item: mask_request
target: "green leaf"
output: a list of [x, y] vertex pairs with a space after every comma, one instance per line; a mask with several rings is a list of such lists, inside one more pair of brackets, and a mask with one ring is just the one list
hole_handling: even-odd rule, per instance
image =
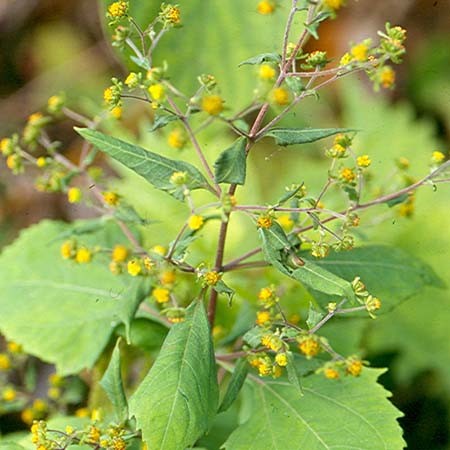
[[263, 63], [270, 62], [278, 63], [281, 61], [281, 57], [279, 54], [275, 53], [263, 53], [247, 59], [244, 61], [238, 64], [238, 68], [244, 65], [259, 65]]
[[229, 304], [231, 307], [233, 297], [235, 293], [235, 291], [228, 286], [223, 280], [219, 280], [215, 286], [212, 288], [218, 293], [227, 295]]
[[149, 151], [143, 148], [106, 135], [95, 130], [75, 128], [76, 131], [86, 140], [121, 163], [141, 176], [157, 188], [169, 192], [178, 199], [183, 199], [178, 195], [174, 195], [175, 187], [171, 184], [170, 179], [174, 172], [186, 172], [188, 179], [186, 185], [191, 190], [202, 188], [208, 188], [208, 182], [198, 169], [192, 165], [186, 162], [173, 160]]
[[194, 443], [209, 427], [217, 409], [218, 390], [214, 355], [208, 323], [203, 304], [200, 300], [196, 300], [189, 306], [185, 321], [172, 327], [157, 359], [149, 372], [129, 402], [130, 414], [135, 416], [138, 428], [142, 430], [144, 440], [150, 448], [161, 450], [183, 450]]
[[226, 391], [222, 401], [218, 410], [219, 413], [227, 410], [233, 403], [236, 399], [247, 377], [248, 371], [248, 361], [244, 358], [240, 358], [237, 362], [230, 380]]
[[258, 326], [255, 326], [246, 332], [243, 337], [243, 340], [253, 348], [258, 348], [261, 344], [261, 340], [262, 336], [267, 332], [264, 329]]
[[[55, 237], [69, 231], [73, 226], [58, 222], [44, 221], [24, 231], [14, 243], [5, 249], [0, 259], [0, 330], [7, 338], [23, 345], [24, 351], [56, 365], [60, 375], [67, 375], [92, 367], [103, 350], [120, 318], [124, 321], [129, 321], [137, 307], [139, 300], [135, 296], [136, 291], [130, 290], [128, 276], [113, 276], [108, 269], [108, 260], [101, 261], [101, 254], [89, 264], [80, 264], [62, 259], [60, 255], [60, 242], [55, 241]], [[98, 245], [109, 249], [115, 244], [128, 242], [114, 223], [108, 223], [103, 230], [83, 236], [79, 242], [90, 248]], [[78, 227], [84, 222], [75, 222], [74, 227]]]
[[286, 354], [288, 362], [286, 369], [287, 373], [288, 381], [293, 385], [291, 386], [295, 387], [300, 395], [304, 395], [300, 379], [300, 375], [297, 369], [295, 362], [294, 357], [292, 353], [288, 351]]
[[409, 194], [407, 193], [400, 196], [399, 196], [387, 201], [386, 203], [390, 208], [402, 203], [409, 199]]
[[350, 300], [355, 300], [354, 293], [350, 283], [344, 279], [337, 276], [325, 269], [307, 260], [300, 260], [291, 248], [291, 244], [281, 227], [278, 223], [274, 222], [272, 226], [268, 229], [262, 228], [259, 230], [262, 241], [262, 246], [265, 259], [282, 273], [300, 282], [307, 287], [326, 294], [346, 297]]
[[355, 296], [350, 282], [338, 276], [316, 264], [311, 262], [312, 261], [304, 260], [305, 264], [300, 268], [292, 272], [291, 277], [301, 282], [304, 286], [329, 295], [337, 295], [341, 297], [345, 297], [351, 301], [355, 301]]
[[265, 135], [265, 136], [274, 138], [277, 145], [284, 146], [311, 143], [337, 134], [357, 131], [355, 129], [343, 128], [315, 129], [302, 129], [280, 128], [271, 128]]
[[236, 140], [232, 146], [222, 152], [214, 164], [215, 174], [215, 178], [218, 183], [232, 183], [241, 185], [245, 184], [246, 172], [246, 139], [242, 138]]
[[430, 266], [400, 249], [388, 246], [367, 246], [344, 252], [334, 252], [325, 258], [315, 262], [316, 266], [326, 270], [345, 280], [352, 281], [355, 277], [359, 276], [371, 294], [377, 296], [382, 300], [383, 306], [392, 307], [415, 294], [426, 286], [444, 287], [443, 281], [438, 277]]
[[119, 422], [122, 423], [128, 418], [128, 406], [123, 384], [121, 369], [120, 350], [120, 343], [121, 339], [119, 338], [116, 344], [111, 357], [110, 362], [100, 382], [100, 384], [105, 391], [114, 407], [116, 416]]
[[316, 324], [320, 322], [320, 321], [323, 317], [323, 313], [320, 312], [316, 310], [312, 302], [310, 302], [308, 316], [306, 322], [309, 328], [309, 329], [313, 328]]
[[150, 129], [151, 132], [156, 131], [156, 130], [164, 127], [171, 122], [175, 121], [180, 119], [178, 117], [172, 114], [167, 114], [163, 115], [158, 115], [156, 116], [151, 128]]
[[267, 450], [317, 450], [333, 448], [375, 450], [383, 449], [396, 450], [404, 449], [405, 443], [402, 438], [402, 431], [396, 419], [402, 415], [386, 398], [391, 394], [375, 381], [385, 370], [366, 369], [359, 378], [346, 377], [336, 382], [317, 375], [306, 377], [303, 382], [304, 397], [299, 396], [297, 390], [288, 383], [281, 381], [254, 383], [254, 410], [248, 421], [243, 424], [234, 431], [224, 445], [225, 450], [255, 450], [263, 448]]

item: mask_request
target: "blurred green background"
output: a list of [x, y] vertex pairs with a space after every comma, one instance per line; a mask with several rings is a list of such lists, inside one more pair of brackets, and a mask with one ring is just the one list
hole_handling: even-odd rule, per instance
[[[415, 178], [427, 172], [431, 151], [440, 150], [448, 156], [450, 145], [450, 38], [448, 31], [450, 4], [447, 0], [350, 0], [338, 19], [325, 23], [321, 29], [321, 40], [308, 42], [308, 50], [326, 49], [331, 57], [339, 58], [351, 43], [372, 35], [388, 20], [408, 29], [407, 56], [398, 70], [396, 90], [374, 94], [370, 84], [362, 74], [334, 85], [322, 93], [319, 102], [309, 99], [285, 123], [316, 127], [347, 126], [363, 130], [356, 140], [357, 150], [372, 155], [375, 184], [391, 187], [389, 176], [395, 158], [406, 157], [411, 161], [410, 175]], [[66, 92], [73, 108], [96, 113], [102, 100], [102, 91], [112, 76], [123, 77], [127, 71], [103, 34], [100, 8], [95, 1], [5, 0], [0, 3], [0, 136], [6, 136], [23, 126], [27, 116], [43, 107], [48, 97], [62, 90]], [[430, 289], [404, 303], [390, 314], [383, 315], [365, 329], [360, 345], [373, 365], [391, 368], [382, 381], [393, 394], [393, 401], [405, 415], [401, 421], [409, 449], [433, 450], [449, 448], [450, 366], [450, 341], [447, 328], [450, 317], [450, 292]], [[235, 68], [240, 61], [257, 53], [275, 51], [289, 2], [283, 0], [274, 16], [261, 17], [255, 13], [256, 1], [206, 2], [178, 1], [186, 11], [184, 28], [175, 32], [164, 42], [165, 56], [176, 70], [175, 80], [187, 87], [202, 70], [216, 74], [226, 99], [244, 103], [251, 91], [254, 75], [251, 68]], [[366, 240], [397, 245], [428, 262], [448, 284], [450, 280], [449, 250], [450, 246], [450, 188], [440, 183], [436, 192], [427, 185], [417, 195], [417, 209], [413, 218], [401, 218], [381, 207], [364, 222], [360, 243]], [[68, 204], [63, 196], [39, 193], [34, 190], [32, 173], [14, 178], [1, 162], [0, 170], [0, 246], [12, 241], [19, 230], [44, 218], [68, 220], [92, 216], [92, 211]], [[241, 196], [252, 200], [276, 198], [286, 184], [304, 180], [312, 192], [324, 183], [326, 166], [321, 145], [308, 147], [300, 157], [296, 150], [280, 151], [261, 144], [249, 164], [253, 188]], [[162, 214], [176, 222], [184, 213], [162, 194], [155, 194], [138, 180], [125, 174], [129, 181], [117, 187], [144, 214], [152, 214], [156, 203]], [[151, 113], [136, 105], [127, 105], [119, 134], [139, 135], [140, 140], [150, 146], [162, 146], [163, 137], [146, 132]], [[52, 136], [62, 141], [68, 155], [79, 152], [80, 142], [71, 130], [72, 123], [62, 123], [51, 127]], [[132, 6], [144, 20], [161, 2], [132, 2]], [[206, 151], [212, 156], [225, 147], [231, 136], [220, 136]], [[236, 225], [230, 251], [239, 250], [242, 233]], [[152, 229], [152, 235], [164, 236], [164, 224]], [[146, 202], [143, 188], [154, 196], [151, 205]], [[376, 215], [387, 218], [379, 224], [375, 220]], [[5, 424], [0, 417], [0, 431], [6, 431]], [[283, 174], [282, 179], [272, 174]]]

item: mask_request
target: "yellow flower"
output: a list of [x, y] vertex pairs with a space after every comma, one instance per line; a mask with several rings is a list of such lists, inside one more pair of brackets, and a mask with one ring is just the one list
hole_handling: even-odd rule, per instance
[[170, 300], [170, 292], [168, 289], [161, 287], [157, 287], [153, 289], [152, 294], [152, 295], [157, 302], [161, 304], [166, 303]]
[[284, 230], [284, 231], [289, 232], [292, 230], [294, 226], [294, 222], [289, 214], [282, 214], [284, 215], [280, 215], [277, 219], [277, 221]]
[[363, 62], [367, 60], [368, 58], [368, 53], [369, 49], [367, 45], [363, 43], [361, 43], [352, 47], [350, 52], [353, 59], [359, 62]]
[[221, 278], [221, 274], [215, 271], [211, 271], [206, 273], [202, 276], [204, 283], [209, 286], [213, 286], [217, 284]]
[[68, 189], [67, 196], [68, 202], [73, 204], [78, 203], [81, 201], [82, 197], [82, 191], [77, 187], [72, 187]]
[[264, 302], [273, 298], [275, 293], [274, 289], [271, 287], [264, 287], [263, 289], [262, 287], [258, 295], [258, 299]]
[[267, 376], [271, 374], [272, 372], [272, 366], [269, 362], [265, 361], [264, 361], [260, 363], [258, 367], [258, 371], [260, 376]]
[[5, 156], [8, 156], [13, 150], [12, 140], [9, 138], [3, 138], [0, 142], [0, 149], [1, 153]]
[[158, 101], [156, 102], [161, 101], [164, 97], [165, 93], [165, 89], [163, 85], [159, 83], [151, 85], [148, 89], [148, 93], [149, 92], [153, 100]]
[[288, 362], [287, 356], [286, 353], [280, 353], [276, 355], [275, 360], [276, 362], [279, 366], [283, 367], [287, 366]]
[[55, 373], [54, 373], [49, 376], [49, 381], [50, 385], [57, 387], [61, 387], [64, 383], [64, 378], [59, 375]]
[[3, 392], [2, 395], [2, 399], [7, 402], [11, 402], [15, 400], [17, 396], [17, 393], [15, 389], [11, 387], [7, 387]]
[[187, 173], [182, 171], [176, 171], [178, 172], [173, 172], [173, 173], [170, 178], [170, 183], [176, 186], [181, 186], [186, 183], [187, 179]]
[[34, 125], [40, 121], [43, 117], [42, 113], [39, 112], [31, 114], [28, 118], [28, 124], [33, 125]]
[[389, 66], [384, 66], [381, 70], [379, 74], [379, 78], [381, 86], [384, 88], [389, 88], [393, 87], [396, 79], [396, 75], [394, 70]]
[[362, 361], [358, 359], [352, 358], [350, 358], [347, 362], [346, 372], [350, 375], [356, 377], [360, 375], [362, 371], [363, 365]]
[[305, 355], [307, 359], [309, 359], [317, 355], [320, 351], [320, 344], [316, 338], [312, 336], [310, 336], [300, 340], [299, 344], [299, 348], [301, 352]]
[[164, 246], [160, 245], [154, 245], [156, 246], [152, 247], [151, 251], [161, 256], [165, 256], [167, 250]]
[[172, 270], [165, 270], [167, 271], [163, 271], [160, 275], [160, 280], [161, 284], [166, 285], [171, 285], [175, 282], [176, 278], [176, 275], [174, 271]]
[[257, 227], [267, 229], [271, 227], [273, 222], [271, 217], [267, 215], [261, 215], [257, 220]]
[[202, 216], [198, 215], [191, 215], [188, 220], [188, 226], [191, 230], [196, 231], [200, 229], [204, 224], [204, 219]]
[[272, 90], [269, 97], [270, 97], [271, 102], [279, 106], [285, 106], [289, 104], [290, 102], [290, 94], [288, 90], [286, 88], [282, 87], [277, 87]]
[[108, 7], [108, 12], [112, 18], [121, 18], [128, 14], [128, 2], [124, 1], [117, 1], [113, 3]]
[[109, 113], [114, 119], [118, 120], [122, 118], [122, 114], [123, 110], [121, 106], [114, 106], [109, 112]]
[[214, 116], [219, 114], [223, 111], [224, 107], [223, 105], [224, 101], [221, 96], [217, 95], [206, 95], [202, 98], [201, 105], [201, 109], [207, 113]]
[[382, 304], [380, 299], [371, 295], [370, 294], [367, 298], [366, 303], [366, 307], [369, 312], [372, 312], [380, 309], [382, 305]]
[[100, 441], [101, 433], [99, 429], [95, 426], [91, 426], [88, 433], [88, 442], [91, 443], [97, 443]]
[[46, 166], [47, 164], [47, 159], [44, 157], [42, 156], [37, 158], [36, 163], [37, 167], [42, 168]]
[[167, 141], [170, 147], [177, 149], [182, 149], [185, 145], [187, 141], [187, 139], [185, 133], [180, 129], [173, 129], [169, 134], [167, 138]]
[[103, 93], [103, 98], [105, 102], [105, 103], [110, 104], [112, 103], [114, 98], [114, 94], [112, 89], [113, 88], [109, 87], [105, 89]]
[[93, 409], [91, 413], [91, 421], [97, 421], [97, 422], [101, 420], [102, 418], [102, 414], [100, 410], [98, 409]]
[[267, 0], [263, 0], [259, 2], [257, 6], [257, 10], [260, 14], [265, 15], [272, 14], [275, 10], [275, 3], [272, 1]]
[[179, 25], [181, 22], [181, 14], [179, 8], [175, 6], [169, 6], [165, 12], [164, 16], [166, 20], [170, 23], [174, 25]]
[[282, 367], [278, 365], [274, 365], [272, 368], [272, 377], [274, 378], [278, 378], [282, 375], [283, 371], [282, 372]]
[[276, 75], [276, 70], [272, 65], [268, 64], [263, 64], [259, 67], [258, 74], [260, 79], [265, 80], [269, 80], [269, 81], [274, 79]]
[[324, 369], [324, 376], [329, 379], [338, 379], [340, 375], [339, 374], [338, 370], [337, 370], [334, 368], [329, 367]]
[[402, 203], [399, 207], [399, 212], [400, 216], [405, 217], [410, 217], [413, 215], [415, 208], [415, 198], [412, 194], [410, 196], [406, 202]]
[[21, 420], [25, 423], [29, 425], [33, 422], [34, 416], [34, 414], [31, 408], [25, 408], [21, 413]]
[[268, 311], [258, 311], [257, 313], [256, 324], [261, 326], [269, 322], [270, 322], [271, 318], [270, 312]]
[[74, 254], [74, 250], [73, 242], [71, 241], [66, 241], [61, 245], [60, 250], [61, 256], [65, 259], [71, 259]]
[[130, 275], [134, 277], [139, 275], [142, 271], [142, 267], [141, 262], [137, 259], [133, 259], [127, 262], [127, 270]]
[[59, 399], [61, 397], [62, 393], [61, 389], [57, 387], [52, 387], [48, 389], [47, 394], [50, 399], [55, 400]]
[[432, 162], [437, 163], [437, 164], [442, 163], [445, 159], [445, 154], [439, 151], [434, 151], [432, 154]]
[[139, 79], [138, 75], [134, 72], [130, 72], [124, 82], [129, 88], [134, 88], [138, 86], [139, 84]]
[[11, 341], [7, 343], [7, 350], [11, 353], [15, 354], [19, 354], [22, 353], [23, 350], [21, 345], [15, 342]]
[[104, 192], [102, 193], [103, 199], [106, 204], [110, 206], [117, 206], [119, 202], [119, 196], [117, 193], [108, 191], [109, 192]]
[[117, 244], [113, 249], [111, 257], [114, 262], [123, 262], [127, 259], [128, 255], [128, 249], [123, 245]]
[[147, 271], [148, 271], [152, 270], [154, 266], [154, 262], [150, 257], [146, 256], [145, 256], [143, 260], [144, 266]]
[[65, 430], [66, 434], [70, 434], [69, 435], [74, 433], [74, 428], [72, 426], [68, 425], [65, 428]]
[[88, 263], [91, 262], [92, 258], [92, 252], [88, 249], [84, 247], [82, 247], [76, 251], [75, 259], [77, 263], [82, 264]]
[[351, 168], [347, 168], [347, 167], [341, 170], [339, 175], [340, 179], [348, 183], [353, 183], [356, 177], [356, 176], [354, 172]]
[[78, 408], [75, 412], [75, 416], [79, 418], [84, 418], [89, 417], [90, 413], [88, 408]]
[[335, 11], [341, 8], [345, 4], [345, 0], [323, 0], [324, 5], [331, 9]]
[[46, 401], [42, 399], [38, 398], [34, 400], [32, 407], [36, 412], [43, 413], [47, 411], [48, 409], [48, 405]]
[[11, 154], [13, 155], [9, 155], [6, 160], [6, 164], [9, 169], [13, 171], [19, 170], [21, 167], [22, 160], [20, 156], [21, 155], [16, 154]]
[[59, 114], [62, 110], [64, 106], [65, 102], [65, 94], [60, 94], [58, 95], [54, 95], [49, 98], [47, 102], [47, 111], [51, 114]]
[[341, 66], [345, 66], [349, 64], [352, 60], [352, 56], [347, 52], [341, 57], [339, 65]]
[[357, 165], [362, 168], [366, 168], [370, 166], [371, 164], [371, 160], [368, 155], [363, 155], [358, 157], [357, 158]]

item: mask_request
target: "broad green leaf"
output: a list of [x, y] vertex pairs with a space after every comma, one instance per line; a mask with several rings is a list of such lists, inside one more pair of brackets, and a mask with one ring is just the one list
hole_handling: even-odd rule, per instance
[[198, 169], [189, 163], [170, 159], [149, 151], [143, 148], [104, 134], [94, 130], [75, 128], [78, 133], [85, 139], [92, 144], [141, 176], [157, 188], [168, 192], [180, 199], [179, 193], [175, 190], [175, 186], [169, 181], [174, 172], [185, 172], [187, 176], [187, 181], [186, 185], [191, 189], [208, 188], [208, 182]]
[[300, 260], [293, 250], [287, 237], [279, 224], [274, 223], [271, 227], [266, 229], [262, 228], [259, 230], [262, 242], [262, 246], [265, 259], [282, 273], [300, 282], [307, 287], [326, 294], [346, 297], [351, 300], [356, 300], [350, 282], [307, 260]]
[[[56, 364], [58, 372], [62, 375], [68, 375], [92, 367], [107, 343], [114, 329], [122, 320], [128, 322], [142, 299], [135, 297], [137, 291], [130, 288], [128, 276], [113, 276], [108, 269], [108, 259], [98, 254], [90, 264], [80, 264], [62, 259], [60, 255], [60, 242], [55, 241], [55, 237], [70, 230], [72, 226], [60, 222], [44, 221], [25, 230], [13, 244], [6, 248], [0, 258], [0, 330], [7, 338], [23, 345], [25, 351], [46, 361]], [[117, 225], [110, 223], [103, 230], [80, 237], [79, 242], [91, 248], [98, 245], [107, 249], [118, 243], [127, 243]], [[78, 227], [82, 222], [76, 222], [73, 226]]]
[[111, 356], [110, 362], [100, 382], [100, 384], [105, 391], [113, 406], [116, 416], [120, 423], [123, 423], [128, 417], [128, 406], [123, 384], [121, 369], [120, 348], [120, 343], [121, 339], [119, 338]]
[[205, 310], [201, 301], [197, 300], [189, 306], [185, 321], [172, 327], [153, 366], [129, 402], [130, 415], [135, 416], [138, 428], [142, 430], [143, 438], [150, 448], [161, 450], [183, 450], [194, 443], [209, 427], [217, 409], [218, 390], [214, 354]]
[[222, 152], [214, 164], [215, 174], [215, 178], [218, 183], [231, 183], [242, 185], [245, 183], [246, 173], [246, 139], [242, 138], [236, 140], [232, 146]]
[[355, 301], [355, 296], [350, 282], [338, 276], [316, 264], [311, 262], [312, 261], [305, 260], [303, 266], [293, 271], [291, 277], [301, 282], [304, 286], [329, 295], [336, 295], [341, 297], [345, 297], [351, 301]]
[[263, 63], [270, 62], [278, 63], [281, 61], [281, 57], [279, 54], [275, 53], [263, 53], [247, 59], [244, 61], [238, 64], [238, 67], [245, 65], [259, 65]]
[[380, 298], [385, 306], [391, 307], [412, 296], [426, 286], [443, 287], [443, 283], [430, 266], [399, 248], [387, 246], [367, 246], [344, 252], [334, 252], [325, 258], [315, 262], [316, 266], [323, 268], [341, 278], [351, 282], [356, 276], [360, 277], [370, 293]]
[[346, 377], [338, 381], [327, 380], [324, 376], [316, 375], [304, 378], [303, 383], [304, 396], [299, 396], [298, 391], [287, 382], [279, 381], [254, 383], [254, 409], [250, 419], [234, 431], [224, 445], [224, 450], [255, 450], [263, 448], [267, 450], [292, 450], [353, 449], [376, 450], [384, 449], [395, 450], [403, 449], [405, 444], [402, 438], [402, 431], [396, 419], [402, 415], [387, 399], [391, 394], [375, 381], [385, 370], [366, 369], [359, 378]]
[[265, 135], [265, 136], [274, 138], [277, 145], [284, 146], [310, 143], [338, 134], [343, 133], [353, 132], [357, 130], [346, 128], [314, 129], [302, 129], [280, 128], [271, 128]]
[[233, 403], [236, 399], [247, 377], [248, 371], [248, 361], [244, 358], [240, 358], [237, 362], [226, 390], [225, 394], [218, 410], [219, 413], [227, 410]]

